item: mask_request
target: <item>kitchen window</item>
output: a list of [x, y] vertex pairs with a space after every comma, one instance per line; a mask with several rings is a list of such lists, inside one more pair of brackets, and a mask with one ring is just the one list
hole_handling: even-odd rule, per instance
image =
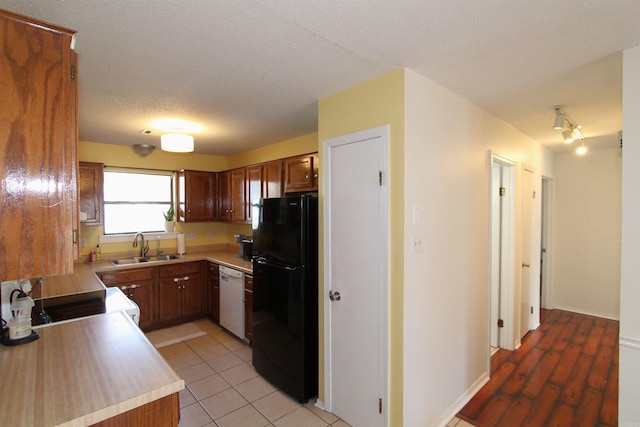
[[174, 172], [170, 171], [142, 170], [106, 167], [104, 174], [104, 235], [143, 232], [156, 232], [163, 231], [165, 220], [163, 215], [173, 203]]

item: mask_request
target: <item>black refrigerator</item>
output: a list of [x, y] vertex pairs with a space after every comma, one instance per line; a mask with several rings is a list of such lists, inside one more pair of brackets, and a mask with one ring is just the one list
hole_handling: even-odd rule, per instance
[[287, 197], [262, 199], [254, 206], [253, 241], [253, 366], [265, 379], [303, 404], [318, 393], [318, 211], [317, 194], [311, 193]]

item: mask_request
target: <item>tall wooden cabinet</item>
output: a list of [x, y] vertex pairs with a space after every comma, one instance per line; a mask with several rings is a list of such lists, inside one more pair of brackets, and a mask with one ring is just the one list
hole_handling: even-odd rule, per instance
[[103, 223], [103, 208], [104, 200], [103, 193], [104, 163], [79, 162], [79, 196], [80, 222], [85, 225], [99, 225]]
[[77, 132], [76, 113], [77, 76], [72, 48], [73, 31], [0, 10], [0, 90], [1, 96], [0, 121], [0, 185], [3, 194], [0, 209], [0, 281], [44, 276], [69, 274], [73, 272], [73, 262], [77, 254], [77, 181]]
[[217, 183], [217, 173], [213, 172], [209, 172], [188, 170], [183, 170], [178, 173], [178, 205], [177, 220], [183, 222], [210, 222], [216, 220], [216, 210], [215, 199]]
[[219, 203], [218, 218], [220, 221], [233, 222], [245, 222], [245, 169], [241, 168], [219, 173]]

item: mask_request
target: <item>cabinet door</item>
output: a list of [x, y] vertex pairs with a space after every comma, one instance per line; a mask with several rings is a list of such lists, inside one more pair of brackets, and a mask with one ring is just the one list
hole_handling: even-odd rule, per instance
[[219, 322], [219, 265], [214, 263], [209, 262], [207, 269], [207, 279], [208, 301], [208, 312], [210, 317], [217, 322]]
[[124, 294], [134, 301], [138, 306], [140, 310], [140, 328], [143, 330], [154, 326], [156, 320], [155, 281], [155, 269], [150, 267], [135, 269], [101, 273], [100, 276], [102, 282], [107, 286], [117, 286], [122, 290]]
[[231, 221], [231, 179], [229, 170], [218, 174], [218, 220], [227, 222]]
[[180, 317], [180, 304], [181, 288], [182, 284], [180, 280], [176, 280], [173, 276], [168, 278], [160, 278], [158, 286], [158, 297], [159, 295], [158, 313], [160, 322], [170, 322], [177, 321]]
[[251, 341], [253, 337], [253, 277], [245, 274], [245, 288], [244, 295], [245, 311], [245, 338]]
[[262, 196], [262, 177], [263, 165], [256, 165], [254, 166], [250, 166], [245, 169], [246, 198], [245, 209], [246, 220], [250, 223], [252, 220], [252, 207], [254, 203], [257, 203]]
[[284, 189], [285, 193], [309, 191], [313, 191], [317, 190], [317, 171], [314, 166], [314, 159], [317, 163], [317, 155], [311, 154], [307, 155], [289, 158], [284, 160], [285, 180]]
[[283, 173], [283, 162], [280, 160], [263, 164], [262, 195], [263, 198], [270, 198], [281, 197], [283, 193], [282, 189], [283, 185], [283, 181], [282, 177]]
[[243, 167], [242, 169], [238, 169], [230, 171], [231, 185], [231, 221], [236, 222], [245, 222], [245, 170]]
[[139, 325], [142, 330], [153, 326], [154, 320], [153, 288], [153, 280], [147, 280], [143, 281], [139, 281], [128, 286], [128, 289], [122, 291], [139, 306], [140, 313], [140, 318]]
[[178, 220], [186, 222], [204, 222], [215, 221], [216, 217], [215, 200], [215, 194], [217, 179], [217, 174], [213, 172], [194, 171], [190, 170], [184, 170], [179, 173], [178, 197], [179, 205]]
[[183, 278], [181, 292], [181, 307], [180, 314], [182, 318], [193, 318], [204, 313], [205, 291], [204, 281], [201, 275], [189, 275], [187, 280]]
[[74, 215], [77, 192], [75, 109], [72, 68], [71, 40], [75, 32], [0, 10], [0, 33], [3, 37], [0, 52], [1, 97], [0, 120], [0, 186], [3, 190], [0, 214], [0, 281], [45, 276], [72, 274], [75, 253], [74, 238], [77, 231], [74, 224]]
[[81, 216], [80, 221], [85, 225], [100, 225], [103, 221], [103, 186], [104, 164], [100, 163], [79, 162], [79, 188], [80, 208]]

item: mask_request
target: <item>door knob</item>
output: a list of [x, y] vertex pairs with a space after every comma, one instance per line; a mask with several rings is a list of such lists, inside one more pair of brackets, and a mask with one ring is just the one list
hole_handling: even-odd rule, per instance
[[528, 267], [526, 268], [530, 267], [530, 264], [524, 263], [522, 263], [522, 267]]
[[334, 292], [331, 290], [330, 289], [329, 296], [330, 300], [333, 301], [340, 301], [341, 297], [340, 293], [338, 292]]

